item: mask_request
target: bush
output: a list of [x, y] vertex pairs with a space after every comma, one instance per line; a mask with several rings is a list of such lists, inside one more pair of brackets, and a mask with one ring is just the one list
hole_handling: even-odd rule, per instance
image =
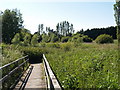
[[77, 42], [77, 39], [80, 37], [76, 36], [73, 36], [72, 38], [72, 42]]
[[42, 36], [42, 42], [48, 43], [49, 41], [50, 43], [50, 37], [48, 35], [44, 34]]
[[71, 43], [65, 43], [60, 45], [61, 49], [63, 49], [65, 52], [70, 51], [72, 46]]
[[60, 48], [60, 47], [59, 43], [48, 43], [47, 42], [46, 47], [58, 48]]
[[38, 34], [36, 34], [32, 37], [31, 44], [33, 46], [37, 46], [39, 37]]
[[39, 43], [39, 47], [44, 48], [42, 47], [46, 47], [46, 43], [41, 43], [43, 42]]
[[91, 38], [87, 36], [83, 36], [83, 42], [92, 42], [92, 39]]
[[11, 42], [14, 44], [19, 44], [20, 42], [20, 34], [18, 33], [16, 34], [15, 35]]
[[82, 43], [83, 42], [83, 38], [82, 37], [78, 37], [80, 38], [77, 38], [77, 43]]
[[62, 37], [61, 42], [64, 42], [62, 43], [67, 42], [68, 42], [69, 38], [70, 37]]
[[51, 38], [51, 42], [55, 42], [59, 41], [59, 38], [56, 36], [55, 36]]
[[113, 43], [114, 42], [112, 36], [105, 34], [101, 34], [103, 35], [99, 35], [96, 39], [95, 42], [100, 44], [109, 43]]
[[42, 59], [43, 55], [42, 57], [43, 52], [44, 51], [37, 47], [22, 47], [21, 49], [24, 54], [29, 56], [30, 63], [37, 63], [42, 62]]

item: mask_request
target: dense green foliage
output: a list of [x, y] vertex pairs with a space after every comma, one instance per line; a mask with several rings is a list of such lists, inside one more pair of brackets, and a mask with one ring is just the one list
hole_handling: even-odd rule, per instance
[[2, 65], [4, 65], [9, 63], [15, 60], [24, 56], [29, 55], [29, 58], [30, 62], [41, 62], [42, 54], [43, 54], [43, 50], [38, 47], [25, 47], [17, 45], [11, 45], [1, 44], [2, 50]]
[[24, 56], [23, 53], [20, 52], [18, 48], [18, 46], [7, 45], [5, 44], [1, 44], [2, 50], [2, 65], [8, 64], [9, 63], [15, 60]]
[[77, 33], [83, 34], [88, 36], [94, 40], [100, 35], [103, 34], [107, 34], [113, 37], [113, 39], [117, 39], [117, 31], [116, 27], [110, 26], [112, 27], [102, 28], [96, 28], [90, 29], [84, 30], [86, 31], [81, 30], [78, 32]]
[[[24, 29], [20, 29], [19, 33], [16, 33], [11, 42], [13, 42], [11, 43], [16, 45], [17, 44], [23, 46], [27, 46], [32, 45], [34, 44], [31, 43], [37, 44], [37, 43], [33, 43], [36, 41], [37, 42], [38, 38], [36, 38], [34, 39], [35, 36], [32, 37], [34, 38], [31, 38], [32, 36], [29, 30], [22, 28]], [[32, 41], [32, 43], [30, 42]], [[32, 40], [31, 40], [31, 39], [32, 39]]]
[[30, 63], [35, 63], [42, 62], [42, 58], [43, 50], [37, 47], [19, 47], [20, 51], [24, 53], [24, 54], [29, 56]]
[[34, 35], [31, 40], [31, 44], [32, 46], [36, 46], [38, 44], [38, 40], [39, 38], [38, 34], [34, 34]]
[[[15, 45], [11, 45], [1, 44], [0, 47], [2, 47], [2, 58], [1, 62], [2, 66], [6, 64], [10, 63], [24, 56], [25, 56], [22, 52], [21, 53], [18, 47], [18, 45], [14, 46]], [[29, 65], [29, 63], [27, 63], [25, 64], [12, 74], [11, 75], [11, 76], [6, 79], [2, 84], [2, 90], [9, 90], [9, 86], [10, 88], [12, 84], [13, 85], [16, 81], [18, 79], [19, 75], [21, 75], [23, 71], [27, 69]], [[2, 73], [2, 77], [4, 77], [6, 75], [12, 70], [25, 61], [25, 59], [23, 59], [18, 62], [14, 64], [12, 64], [8, 67], [3, 68], [0, 72], [2, 72], [1, 75]]]
[[23, 23], [22, 17], [20, 11], [16, 10], [18, 9], [11, 10], [7, 9], [3, 12], [2, 17], [2, 41], [5, 43], [11, 43], [11, 41], [16, 33], [18, 33], [20, 28], [22, 27], [22, 23]]
[[92, 42], [93, 41], [90, 37], [86, 36], [83, 36], [83, 42]]
[[51, 48], [46, 46], [48, 52], [46, 55], [49, 62], [52, 68], [61, 84], [62, 84], [63, 88], [67, 88], [73, 90], [74, 88], [74, 90], [78, 88], [102, 88], [107, 89], [109, 88], [114, 89], [118, 89], [118, 74], [117, 67], [118, 63], [117, 62], [118, 58], [117, 57], [117, 45], [113, 44], [91, 44], [81, 44], [75, 48], [73, 43], [66, 43], [64, 44], [59, 44], [60, 48], [52, 47]]
[[105, 34], [101, 34], [103, 35], [98, 36], [95, 41], [97, 41], [95, 42], [101, 44], [108, 43], [113, 43], [113, 38], [109, 35]]
[[17, 32], [11, 42], [14, 44], [20, 44], [20, 34], [18, 33]]

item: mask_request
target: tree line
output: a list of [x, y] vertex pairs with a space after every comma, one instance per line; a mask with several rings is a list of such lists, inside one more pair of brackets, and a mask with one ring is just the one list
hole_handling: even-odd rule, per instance
[[82, 42], [80, 41], [88, 42], [92, 42], [92, 40], [95, 40], [97, 36], [99, 36], [101, 34], [107, 34], [111, 35], [115, 40], [116, 38], [116, 27], [110, 26], [112, 27], [102, 28], [96, 28], [89, 30], [90, 29], [85, 30], [81, 30], [76, 33], [75, 32], [74, 28], [72, 23], [70, 23], [67, 21], [63, 21], [56, 24], [56, 28], [55, 30], [50, 28], [51, 27], [44, 27], [44, 25], [43, 24], [39, 24], [38, 27], [38, 31], [37, 31], [33, 34], [31, 34], [29, 30], [24, 28], [23, 24], [22, 13], [21, 15], [20, 10], [15, 9], [11, 10], [7, 9], [3, 12], [1, 12], [0, 17], [0, 22], [2, 19], [2, 42], [9, 44], [13, 43], [16, 44], [18, 43], [22, 45], [34, 45], [35, 43], [46, 42], [46, 43], [51, 42], [64, 42], [71, 41], [69, 42], [77, 41]]
[[83, 29], [77, 32], [78, 33], [83, 34], [88, 36], [94, 40], [100, 35], [103, 34], [107, 34], [111, 36], [112, 36], [113, 39], [117, 39], [117, 27], [115, 26], [110, 26], [112, 27], [102, 28], [98, 28], [88, 29], [84, 31]]

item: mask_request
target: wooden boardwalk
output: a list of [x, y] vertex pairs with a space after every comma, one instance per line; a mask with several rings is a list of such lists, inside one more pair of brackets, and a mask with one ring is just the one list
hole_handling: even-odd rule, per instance
[[22, 78], [21, 82], [20, 80], [19, 82], [15, 89], [16, 90], [18, 88], [19, 89], [23, 82], [25, 83], [24, 88], [24, 90], [42, 90], [40, 89], [44, 90], [48, 89], [47, 88], [46, 76], [45, 75], [44, 67], [43, 63], [39, 63], [35, 64], [31, 64], [30, 68], [31, 67], [32, 67], [30, 75], [28, 78], [28, 80], [25, 80], [25, 78], [27, 75], [29, 71], [26, 72]]
[[30, 64], [34, 67], [33, 68], [32, 72], [26, 84], [25, 89], [27, 88], [31, 88], [42, 89], [46, 89], [47, 88], [45, 75], [44, 70], [44, 68], [43, 63], [38, 63], [40, 64]]
[[47, 89], [52, 90], [62, 90], [62, 88], [59, 83], [52, 70], [44, 54], [43, 55], [43, 63], [40, 63], [30, 64], [29, 69], [28, 67], [27, 71], [25, 71], [23, 75], [19, 80], [19, 81], [15, 87], [14, 90], [49, 90]]

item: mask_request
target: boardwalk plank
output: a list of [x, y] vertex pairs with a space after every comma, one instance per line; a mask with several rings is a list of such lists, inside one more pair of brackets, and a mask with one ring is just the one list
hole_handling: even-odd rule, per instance
[[40, 63], [36, 64], [30, 64], [34, 67], [33, 68], [32, 72], [26, 84], [25, 89], [28, 88], [45, 88], [43, 89], [47, 88], [45, 76], [44, 71], [43, 63]]

